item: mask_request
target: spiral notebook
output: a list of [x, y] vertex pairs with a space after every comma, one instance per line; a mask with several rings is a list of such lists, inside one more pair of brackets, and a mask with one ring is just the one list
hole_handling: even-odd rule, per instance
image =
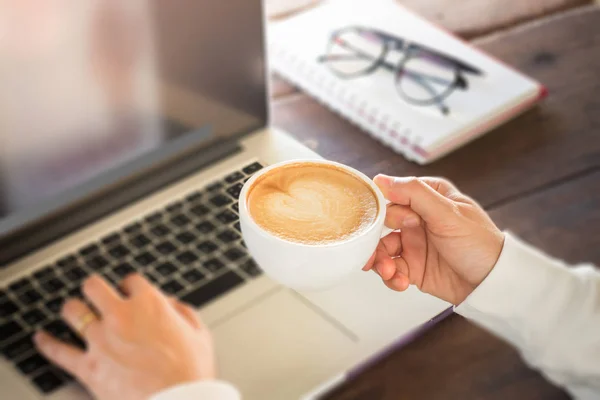
[[[547, 94], [542, 85], [420, 17], [391, 0], [331, 0], [288, 19], [270, 24], [268, 29], [269, 63], [273, 70], [408, 159], [423, 164], [434, 161], [487, 132], [531, 107]], [[467, 70], [457, 67], [456, 63], [467, 66]]]

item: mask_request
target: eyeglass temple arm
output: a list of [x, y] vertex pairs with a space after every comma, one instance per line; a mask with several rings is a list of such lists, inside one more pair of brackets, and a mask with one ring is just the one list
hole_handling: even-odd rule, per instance
[[356, 28], [362, 31], [373, 34], [379, 37], [383, 40], [393, 42], [398, 48], [402, 49], [407, 43], [411, 49], [420, 50], [430, 53], [452, 64], [456, 65], [465, 71], [477, 75], [483, 75], [483, 71], [476, 67], [444, 53], [420, 44], [412, 42], [408, 42], [404, 39], [394, 35], [374, 29], [362, 28]]

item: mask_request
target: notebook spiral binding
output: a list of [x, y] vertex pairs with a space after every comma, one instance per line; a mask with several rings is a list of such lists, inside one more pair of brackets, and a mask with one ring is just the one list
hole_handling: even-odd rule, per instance
[[352, 91], [337, 81], [335, 76], [312, 66], [292, 53], [285, 50], [283, 45], [274, 42], [271, 49], [275, 49], [270, 60], [274, 70], [284, 79], [306, 91], [322, 104], [366, 132], [370, 135], [395, 151], [405, 156], [408, 160], [415, 161], [414, 151], [418, 148], [419, 138], [410, 127], [405, 126], [392, 115], [382, 113], [381, 110], [361, 98], [360, 94]]

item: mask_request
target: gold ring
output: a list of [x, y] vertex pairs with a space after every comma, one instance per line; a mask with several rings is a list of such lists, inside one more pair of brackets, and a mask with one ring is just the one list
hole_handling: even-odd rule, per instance
[[75, 330], [77, 331], [80, 336], [83, 336], [85, 330], [89, 325], [91, 323], [97, 319], [96, 314], [90, 311], [82, 316], [80, 318], [78, 322]]

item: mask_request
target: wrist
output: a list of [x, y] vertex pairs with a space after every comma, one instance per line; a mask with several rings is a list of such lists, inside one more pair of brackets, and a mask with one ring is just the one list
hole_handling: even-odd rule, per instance
[[478, 273], [474, 277], [471, 284], [474, 290], [485, 280], [497, 264], [503, 249], [505, 241], [505, 236], [503, 232], [498, 229], [495, 229], [490, 236], [488, 245], [486, 247], [486, 254], [481, 264], [478, 269]]

